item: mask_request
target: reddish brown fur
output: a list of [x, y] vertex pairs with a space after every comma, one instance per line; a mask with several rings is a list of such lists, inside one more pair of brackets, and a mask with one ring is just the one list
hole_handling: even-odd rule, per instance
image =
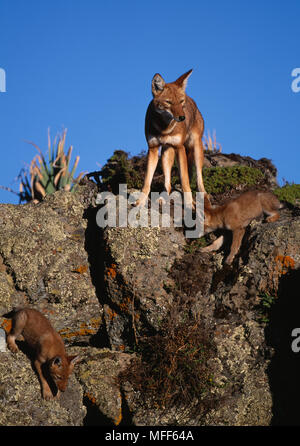
[[[220, 206], [212, 207], [209, 201], [205, 199], [205, 205], [204, 209], [205, 213], [204, 232], [207, 233], [219, 229], [230, 229], [233, 233], [233, 237], [230, 254], [226, 260], [226, 264], [231, 264], [240, 247], [245, 231], [245, 229], [252, 220], [265, 214], [269, 215], [266, 220], [269, 222], [275, 222], [279, 217], [278, 211], [282, 206], [276, 196], [270, 192], [254, 191], [250, 191], [240, 195], [239, 197], [235, 198]], [[213, 251], [218, 249], [222, 246], [224, 239], [222, 235], [210, 245], [202, 249], [203, 252]]]
[[69, 377], [73, 369], [75, 364], [78, 360], [78, 356], [67, 356], [62, 338], [53, 328], [47, 318], [38, 311], [34, 309], [24, 308], [15, 312], [13, 318], [11, 331], [7, 337], [7, 345], [12, 352], [17, 352], [18, 348], [15, 341], [18, 336], [23, 335], [24, 339], [29, 346], [34, 350], [35, 354], [34, 364], [40, 380], [43, 398], [48, 400], [54, 398], [48, 382], [42, 371], [42, 364], [46, 364], [50, 375], [57, 387], [57, 393], [56, 397], [59, 397], [59, 391], [65, 391]]
[[204, 124], [202, 116], [195, 102], [190, 97], [185, 94], [185, 90], [188, 78], [193, 70], [191, 70], [181, 76], [174, 82], [170, 83], [166, 83], [160, 75], [156, 74], [152, 80], [152, 87], [153, 99], [150, 103], [147, 110], [145, 124], [145, 133], [148, 145], [148, 154], [146, 175], [142, 191], [144, 195], [135, 203], [138, 205], [144, 205], [149, 194], [153, 175], [157, 166], [159, 147], [162, 146], [162, 164], [165, 180], [165, 188], [169, 195], [171, 190], [171, 170], [174, 163], [175, 155], [177, 156], [180, 173], [182, 188], [188, 205], [192, 205], [192, 197], [189, 180], [189, 171], [194, 160], [196, 166], [198, 191], [205, 192], [202, 176], [202, 170], [204, 158], [202, 139]]

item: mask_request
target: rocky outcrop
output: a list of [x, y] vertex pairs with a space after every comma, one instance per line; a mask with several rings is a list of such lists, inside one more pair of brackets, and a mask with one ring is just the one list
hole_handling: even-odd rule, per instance
[[[31, 305], [44, 312], [49, 318], [57, 330], [62, 332], [64, 336], [80, 341], [82, 335], [86, 338], [87, 333], [91, 336], [97, 332], [101, 324], [102, 308], [97, 297], [91, 278], [88, 254], [85, 248], [88, 236], [87, 220], [85, 218], [84, 193], [81, 197], [61, 192], [48, 196], [46, 200], [39, 204], [29, 204], [21, 206], [5, 205], [0, 206], [0, 223], [1, 229], [0, 252], [2, 281], [0, 308], [3, 312], [18, 306]], [[100, 238], [98, 242], [100, 247]]]
[[[203, 240], [187, 240], [181, 227], [99, 228], [96, 223], [98, 186], [92, 181], [84, 179], [76, 194], [61, 191], [48, 196], [40, 204], [0, 205], [0, 330], [0, 425], [167, 425], [259, 425], [299, 423], [300, 419], [295, 409], [297, 394], [293, 387], [299, 367], [296, 363], [296, 354], [291, 351], [291, 330], [299, 325], [297, 318], [299, 307], [296, 291], [300, 284], [300, 222], [297, 208], [283, 209], [279, 221], [272, 223], [252, 222], [244, 238], [240, 252], [230, 267], [223, 263], [230, 242], [216, 254], [199, 252]], [[3, 335], [10, 330], [11, 322], [8, 313], [17, 306], [31, 306], [43, 312], [63, 337], [68, 352], [82, 356], [61, 399], [47, 402], [42, 400], [39, 384], [24, 343], [19, 342], [20, 352], [13, 354], [6, 349]], [[172, 405], [158, 403], [155, 386], [146, 388], [129, 372], [148, 359], [142, 352], [155, 337], [160, 336], [162, 350], [168, 343], [168, 333], [182, 333], [184, 342], [189, 343], [191, 338], [184, 338], [185, 328], [199, 333], [205, 355], [201, 393], [191, 394]], [[174, 363], [170, 364], [169, 375], [176, 365], [178, 353], [184, 351], [189, 366], [194, 354], [193, 345], [180, 345], [174, 352]], [[276, 184], [276, 170], [267, 160], [259, 162], [268, 172], [267, 184]], [[224, 162], [235, 162], [250, 166], [257, 161], [229, 155]], [[206, 160], [215, 166], [224, 155], [215, 154]]]
[[[107, 326], [111, 341], [111, 348], [126, 348], [134, 335], [138, 337], [157, 330], [178, 293], [194, 299], [190, 310], [197, 314], [216, 347], [215, 357], [209, 360], [209, 365], [215, 384], [212, 390], [217, 399], [225, 399], [227, 403], [198, 417], [189, 418], [186, 406], [176, 413], [176, 423], [182, 424], [253, 425], [267, 425], [271, 423], [273, 403], [268, 372], [269, 363], [268, 356], [270, 351], [265, 338], [265, 325], [263, 321], [264, 298], [268, 296], [276, 302], [282, 281], [300, 269], [300, 220], [286, 209], [279, 222], [271, 223], [252, 222], [240, 252], [232, 267], [224, 265], [224, 252], [216, 254], [204, 254], [191, 244], [187, 248], [186, 241], [174, 230], [169, 230], [167, 248], [171, 255], [166, 257], [164, 241], [167, 234], [162, 230], [147, 229], [137, 238], [127, 233], [127, 229], [108, 229], [105, 239], [109, 262], [106, 268], [115, 272], [106, 276], [107, 294], [110, 300], [105, 309]], [[144, 406], [137, 408], [129, 398], [135, 410], [134, 420], [135, 424], [161, 424], [174, 422], [174, 413], [162, 414], [158, 411], [147, 412]], [[152, 250], [146, 257], [135, 255], [142, 250], [144, 238], [148, 240], [153, 238]], [[163, 272], [153, 278], [154, 264]], [[130, 243], [130, 249], [124, 249], [123, 239]], [[116, 246], [123, 252], [129, 252], [128, 256], [120, 256]], [[133, 265], [131, 276], [127, 268]], [[132, 264], [131, 254], [136, 259]]]

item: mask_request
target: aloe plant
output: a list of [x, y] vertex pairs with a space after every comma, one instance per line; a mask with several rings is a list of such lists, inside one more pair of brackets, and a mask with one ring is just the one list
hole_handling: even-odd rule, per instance
[[70, 169], [71, 158], [73, 147], [70, 146], [67, 153], [64, 153], [67, 130], [64, 130], [61, 136], [55, 138], [53, 144], [51, 142], [50, 133], [48, 130], [48, 162], [40, 149], [34, 142], [29, 142], [37, 149], [38, 153], [32, 160], [27, 170], [22, 168], [16, 180], [20, 181], [19, 192], [15, 192], [9, 188], [4, 188], [19, 195], [20, 202], [27, 202], [31, 201], [38, 202], [42, 200], [47, 194], [51, 194], [58, 190], [64, 190], [74, 192], [76, 191], [80, 178], [85, 174], [82, 171], [75, 180], [74, 176], [79, 160], [79, 156], [76, 157], [72, 168]]

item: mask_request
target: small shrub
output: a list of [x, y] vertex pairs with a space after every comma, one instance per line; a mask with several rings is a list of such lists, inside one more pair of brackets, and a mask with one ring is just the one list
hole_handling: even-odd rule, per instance
[[114, 194], [118, 194], [119, 190], [119, 184], [127, 184], [127, 189], [133, 188], [140, 189], [143, 185], [145, 167], [143, 162], [142, 155], [129, 158], [129, 154], [121, 150], [115, 150], [113, 156], [108, 159], [106, 164], [103, 167], [100, 172], [102, 183], [105, 187], [111, 190]]
[[[229, 167], [223, 167], [203, 168], [203, 178], [206, 190], [210, 194], [221, 194], [237, 187], [238, 186], [256, 186], [264, 181], [264, 177], [262, 172], [256, 168], [245, 166], [231, 166]], [[196, 189], [196, 179], [194, 174], [190, 185], [194, 191]]]
[[193, 404], [197, 414], [203, 398], [213, 384], [213, 379], [210, 369], [207, 364], [208, 359], [213, 355], [214, 346], [207, 336], [199, 321], [189, 314], [190, 302], [182, 303], [180, 299], [173, 303], [168, 318], [163, 322], [161, 330], [157, 334], [139, 339], [137, 355], [128, 369], [119, 376], [120, 382], [129, 381], [136, 391], [140, 392], [142, 398], [153, 406], [162, 409], [167, 409], [175, 406], [188, 407]]
[[269, 323], [270, 319], [270, 311], [276, 300], [275, 296], [271, 296], [267, 293], [262, 293], [260, 296], [259, 294], [260, 300], [261, 298], [258, 310], [259, 315], [258, 320], [261, 323]]
[[274, 193], [278, 198], [281, 201], [285, 201], [294, 205], [299, 204], [300, 200], [300, 184], [288, 183], [287, 181], [284, 186], [276, 188], [274, 191]]

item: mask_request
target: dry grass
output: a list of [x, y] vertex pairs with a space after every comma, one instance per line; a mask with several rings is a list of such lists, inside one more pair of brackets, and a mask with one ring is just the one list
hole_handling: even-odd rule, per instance
[[163, 323], [160, 331], [155, 335], [139, 339], [138, 352], [130, 367], [118, 377], [120, 382], [129, 381], [135, 390], [141, 393], [142, 399], [155, 407], [166, 409], [176, 406], [189, 408], [193, 407], [198, 413], [203, 397], [209, 394], [209, 390], [213, 383], [213, 378], [207, 362], [214, 352], [214, 347], [203, 329], [199, 320], [190, 314], [191, 303], [189, 299], [184, 302], [177, 297], [173, 302], [169, 315]]
[[218, 153], [222, 151], [222, 147], [220, 143], [217, 142], [216, 137], [216, 132], [214, 129], [211, 136], [209, 129], [206, 136], [205, 134], [203, 137], [204, 150], [206, 150], [212, 152]]

